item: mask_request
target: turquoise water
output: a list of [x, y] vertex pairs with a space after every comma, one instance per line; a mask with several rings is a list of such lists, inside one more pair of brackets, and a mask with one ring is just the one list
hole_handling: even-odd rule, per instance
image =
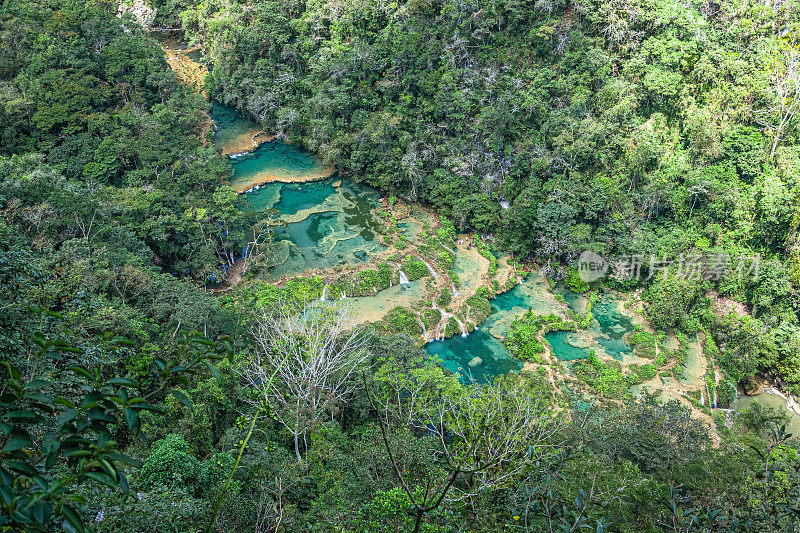
[[[463, 338], [457, 335], [441, 341], [426, 344], [426, 352], [443, 360], [443, 366], [462, 375], [462, 381], [470, 382], [470, 373], [477, 382], [491, 382], [496, 375], [521, 370], [522, 362], [515, 359], [495, 335], [505, 336], [514, 318], [530, 309], [540, 314], [555, 313], [564, 317], [563, 305], [554, 300], [553, 294], [548, 292], [548, 283], [540, 276], [532, 276], [513, 289], [497, 296], [492, 302], [492, 312], [478, 330]], [[577, 332], [550, 332], [545, 335], [553, 350], [553, 354], [561, 361], [571, 361], [588, 358], [591, 350], [602, 351], [619, 360], [632, 353], [632, 347], [623, 341], [624, 334], [634, 329], [633, 317], [620, 311], [619, 301], [610, 294], [605, 294], [593, 307], [594, 321], [588, 330]], [[580, 295], [561, 291], [566, 300], [574, 304], [580, 300]], [[465, 366], [475, 355], [484, 360], [482, 365], [472, 368]]]
[[278, 140], [263, 142], [256, 148], [248, 153], [241, 154], [253, 148], [254, 144], [254, 136], [262, 132], [261, 127], [255, 122], [246, 117], [236, 109], [216, 101], [211, 101], [211, 116], [215, 123], [214, 144], [222, 149], [224, 153], [240, 153], [232, 158], [233, 176], [231, 183], [238, 190], [248, 189], [252, 186], [272, 179], [295, 180], [323, 177], [329, 174], [315, 156], [303, 149]]
[[[509, 326], [514, 317], [525, 312], [530, 308], [550, 310], [551, 303], [532, 296], [546, 290], [546, 282], [537, 275], [510, 290], [499, 295], [491, 301], [492, 312], [482, 324], [465, 338], [458, 335], [442, 340], [428, 343], [425, 347], [427, 353], [442, 360], [445, 368], [460, 374], [463, 382], [490, 383], [498, 375], [521, 370], [523, 363], [513, 357], [503, 343], [493, 335], [505, 336]], [[476, 356], [483, 360], [482, 364], [471, 368], [467, 364]]]
[[560, 285], [553, 289], [553, 293], [561, 295], [566, 301], [570, 308], [574, 311], [581, 313], [586, 313], [585, 303], [586, 297], [582, 294], [573, 292], [562, 285]]
[[[623, 340], [625, 334], [633, 330], [635, 326], [632, 316], [620, 311], [620, 301], [609, 294], [603, 294], [593, 307], [592, 311], [594, 319], [587, 331], [575, 332], [550, 332], [545, 335], [553, 350], [553, 354], [561, 361], [570, 361], [587, 358], [592, 350], [598, 352], [600, 348], [608, 355], [620, 361], [627, 355], [632, 355], [634, 348]], [[562, 293], [567, 301], [572, 302], [567, 294]], [[578, 298], [572, 300], [573, 304]]]
[[[342, 265], [365, 262], [385, 248], [377, 237], [381, 225], [370, 212], [378, 206], [378, 193], [373, 189], [345, 180], [323, 179], [327, 172], [313, 155], [301, 148], [278, 141], [262, 142], [253, 152], [232, 158], [233, 175], [231, 183], [236, 189], [249, 191], [240, 196], [240, 207], [248, 212], [263, 213], [270, 211], [277, 219], [273, 228], [276, 247], [272, 256], [269, 277], [298, 276], [313, 268], [324, 269]], [[217, 127], [213, 142], [223, 149], [248, 148], [253, 144], [253, 136], [260, 131], [258, 124], [246, 118], [234, 108], [213, 101], [211, 113]], [[321, 179], [299, 183], [290, 181], [307, 179]]]
[[[456, 335], [447, 339], [428, 343], [425, 350], [429, 355], [438, 357], [445, 368], [460, 375], [462, 382], [492, 383], [496, 376], [510, 372], [518, 372], [522, 367], [522, 362], [514, 359], [500, 341], [480, 329], [469, 334], [466, 338]], [[470, 367], [469, 363], [475, 356], [483, 360], [480, 365]]]
[[342, 265], [366, 262], [385, 248], [377, 237], [381, 223], [370, 213], [378, 204], [378, 193], [374, 189], [345, 180], [336, 180], [342, 184], [334, 188], [334, 180], [326, 179], [304, 183], [292, 183], [272, 182], [261, 186], [258, 190], [241, 196], [242, 207], [250, 211], [263, 212], [274, 209], [281, 224], [274, 227], [274, 241], [278, 246], [275, 263], [270, 270], [270, 277], [298, 276], [313, 268], [324, 269]]
[[301, 148], [283, 142], [278, 140], [261, 143], [255, 150], [247, 154], [232, 159], [233, 173], [232, 185], [235, 187], [240, 186], [247, 186], [265, 181], [270, 178], [293, 179], [306, 179], [309, 175], [319, 177], [325, 175], [325, 169], [313, 155]]
[[214, 134], [214, 144], [226, 152], [230, 151], [227, 146], [232, 143], [236, 143], [241, 136], [246, 135], [248, 143], [252, 141], [252, 136], [261, 129], [258, 124], [242, 115], [238, 110], [232, 107], [224, 105], [212, 99], [210, 115], [216, 126]]
[[590, 354], [590, 349], [588, 348], [573, 346], [569, 340], [575, 336], [574, 332], [559, 331], [555, 332], [550, 332], [545, 334], [545, 338], [550, 344], [556, 358], [562, 361], [570, 361], [588, 358]]
[[634, 329], [635, 325], [630, 315], [623, 314], [620, 309], [620, 301], [608, 295], [602, 295], [600, 299], [593, 307], [592, 312], [595, 319], [590, 329], [594, 333], [597, 341], [604, 349], [607, 354], [621, 361], [624, 355], [632, 355], [633, 347], [623, 340], [623, 336]]
[[250, 210], [263, 211], [269, 209], [276, 209], [281, 216], [290, 216], [295, 215], [302, 210], [309, 209], [321, 206], [326, 200], [336, 194], [336, 190], [333, 186], [331, 179], [305, 183], [294, 183], [272, 182], [261, 185], [259, 190], [243, 195]]
[[231, 133], [242, 125], [254, 126], [255, 123], [244, 117], [236, 108], [225, 105], [215, 100], [211, 100], [211, 109], [210, 114], [217, 127], [215, 134], [215, 139], [220, 136]]

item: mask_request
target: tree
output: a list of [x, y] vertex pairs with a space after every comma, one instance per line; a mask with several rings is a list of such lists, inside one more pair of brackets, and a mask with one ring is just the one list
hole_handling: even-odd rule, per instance
[[[185, 358], [168, 361], [156, 357], [158, 384], [145, 394], [136, 380], [121, 376], [103, 377], [108, 372], [102, 365], [88, 368], [77, 363], [66, 368], [72, 379], [47, 379], [39, 372], [27, 377], [14, 362], [4, 362], [5, 370], [0, 393], [0, 527], [26, 531], [50, 531], [55, 527], [82, 532], [87, 529], [76, 509], [75, 487], [84, 484], [102, 485], [127, 496], [129, 487], [126, 475], [119, 463], [138, 467], [138, 462], [121, 453], [112, 435], [120, 427], [126, 427], [135, 435], [140, 435], [140, 417], [142, 413], [160, 411], [151, 401], [174, 385], [186, 382], [186, 375], [199, 371], [204, 365], [216, 372], [212, 362], [221, 359], [224, 352], [232, 359], [232, 353], [226, 341], [213, 342], [195, 333], [184, 335]], [[34, 346], [33, 357], [37, 360], [50, 363], [45, 369], [64, 360], [65, 355], [83, 353], [80, 349], [62, 340], [35, 335], [31, 340]], [[99, 348], [109, 350], [119, 349], [129, 344], [125, 339], [107, 333], [98, 340]], [[192, 404], [182, 392], [172, 388], [171, 393], [188, 407]], [[62, 319], [57, 313], [43, 312], [45, 316]]]
[[[241, 364], [238, 371], [247, 385], [258, 393], [258, 397], [252, 401], [260, 406], [269, 405], [274, 411], [279, 422], [292, 434], [297, 462], [303, 462], [301, 450], [305, 448], [307, 434], [327, 416], [334, 415], [358, 384], [354, 378], [368, 357], [368, 337], [363, 327], [350, 328], [351, 316], [348, 307], [337, 303], [328, 307], [312, 301], [296, 307], [280, 302], [256, 317], [253, 334], [257, 346], [252, 356]], [[269, 379], [275, 373], [275, 380]]]
[[[545, 386], [529, 376], [510, 375], [506, 378], [498, 378], [493, 386], [464, 388], [453, 375], [447, 376], [434, 361], [406, 372], [396, 367], [390, 359], [377, 374], [376, 381], [383, 386], [374, 394], [368, 393], [372, 407], [377, 411], [383, 440], [395, 473], [412, 504], [412, 514], [415, 519], [414, 532], [419, 531], [424, 516], [438, 508], [445, 501], [468, 501], [478, 494], [509, 487], [531, 464], [556, 446], [553, 438], [560, 424], [559, 416], [554, 416]], [[424, 492], [418, 492], [393, 453], [387, 437], [387, 430], [393, 423], [432, 435], [436, 444], [431, 453], [438, 458], [447, 476], [443, 479], [426, 479]]]
[[771, 136], [770, 159], [774, 158], [777, 147], [783, 135], [791, 126], [800, 107], [800, 48], [794, 39], [782, 39], [775, 42], [774, 47], [767, 51], [765, 58], [769, 84], [766, 90], [767, 107], [759, 111], [756, 115], [757, 120], [766, 127]]

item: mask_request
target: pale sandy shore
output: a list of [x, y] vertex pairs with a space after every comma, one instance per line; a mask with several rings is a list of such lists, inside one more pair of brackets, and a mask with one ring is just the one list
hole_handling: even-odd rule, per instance
[[237, 193], [243, 193], [258, 185], [262, 185], [266, 183], [274, 182], [291, 183], [301, 183], [315, 181], [327, 178], [332, 174], [333, 168], [326, 168], [321, 171], [307, 174], [300, 176], [287, 176], [268, 174], [259, 175], [245, 181], [233, 183], [232, 185]]
[[268, 133], [254, 126], [251, 130], [247, 131], [224, 143], [218, 142], [214, 144], [220, 148], [223, 155], [230, 156], [236, 154], [245, 154], [254, 151], [262, 143], [272, 141], [276, 139], [276, 135]]

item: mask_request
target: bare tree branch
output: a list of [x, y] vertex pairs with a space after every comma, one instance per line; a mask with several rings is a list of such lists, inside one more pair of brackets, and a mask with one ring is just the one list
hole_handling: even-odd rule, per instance
[[[272, 406], [279, 422], [293, 435], [297, 460], [303, 462], [300, 441], [326, 417], [335, 415], [358, 384], [355, 378], [368, 356], [367, 346], [368, 337], [362, 327], [348, 328], [350, 317], [349, 308], [340, 303], [326, 305], [316, 302], [305, 303], [300, 309], [282, 302], [269, 310], [265, 310], [256, 318], [253, 334], [257, 347], [251, 359], [238, 370], [248, 385], [259, 392], [259, 398], [253, 403], [259, 403], [265, 400]], [[270, 382], [267, 378], [276, 371], [276, 378]]]

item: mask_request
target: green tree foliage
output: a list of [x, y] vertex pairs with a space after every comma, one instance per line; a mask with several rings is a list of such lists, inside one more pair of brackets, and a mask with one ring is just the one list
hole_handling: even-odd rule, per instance
[[797, 10], [787, 4], [767, 9], [756, 1], [737, 1], [711, 10], [695, 5], [678, 12], [664, 3], [472, 2], [318, 4], [236, 2], [195, 9], [193, 4], [163, 3], [158, 12], [173, 25], [179, 18], [191, 38], [204, 44], [213, 67], [209, 82], [212, 92], [274, 130], [309, 147], [341, 173], [430, 204], [447, 217], [436, 236], [449, 247], [455, 230], [476, 230], [518, 257], [540, 259], [549, 278], [564, 278], [579, 293], [587, 288], [571, 268], [582, 249], [590, 249], [605, 256], [678, 257], [682, 254], [726, 254], [738, 259], [756, 254], [790, 264], [762, 268], [763, 279], [753, 282], [732, 275], [719, 279], [702, 276], [676, 283], [646, 269], [650, 318], [662, 329], [676, 327], [691, 333], [712, 324], [706, 293], [710, 288], [752, 306], [754, 313], [777, 317], [777, 322], [797, 323], [797, 293], [798, 132], [791, 89], [800, 83], [795, 73]]
[[[797, 5], [746, 0], [678, 5], [669, 2], [512, 0], [358, 1], [150, 0], [156, 23], [199, 45], [210, 66], [208, 91], [284, 138], [314, 151], [339, 174], [375, 185], [391, 197], [418, 200], [441, 215], [434, 231], [428, 223], [415, 253], [442, 272], [455, 267], [452, 250], [464, 230], [488, 262], [491, 279], [501, 271], [498, 250], [540, 263], [546, 276], [582, 292], [573, 264], [584, 249], [610, 258], [641, 256], [644, 265], [640, 281], [615, 278], [602, 282], [620, 289], [641, 288], [650, 323], [677, 336], [681, 347], [669, 353], [663, 336], [634, 331], [635, 353], [654, 362], [625, 366], [595, 359], [566, 365], [603, 400], [589, 405], [569, 388], [524, 371], [484, 386], [469, 386], [417, 348], [423, 324], [430, 330], [442, 314], [429, 308], [396, 308], [377, 326], [357, 364], [345, 364], [333, 374], [364, 371], [334, 403], [328, 384], [307, 379], [313, 358], [303, 356], [271, 393], [280, 410], [270, 410], [254, 392], [272, 381], [245, 382], [237, 371], [254, 358], [253, 313], [320, 300], [326, 279], [291, 279], [279, 287], [246, 279], [236, 291], [212, 291], [248, 241], [257, 216], [240, 210], [228, 180], [232, 167], [211, 144], [206, 100], [178, 84], [156, 41], [113, 1], [15, 0], [0, 7], [0, 528], [29, 531], [78, 530], [90, 522], [101, 531], [296, 531], [429, 530], [519, 531], [792, 530], [798, 515], [797, 447], [774, 410], [759, 407], [717, 418], [712, 432], [676, 401], [626, 395], [629, 384], [654, 378], [656, 371], [679, 373], [695, 332], [728, 379], [705, 378], [725, 406], [760, 373], [797, 392], [800, 166], [795, 112]], [[695, 255], [739, 259], [761, 254], [760, 274], [684, 277], [653, 272], [649, 259]], [[328, 298], [371, 294], [396, 281], [398, 263], [411, 280], [430, 274], [415, 255], [329, 283]], [[510, 349], [525, 357], [537, 356], [546, 330], [587, 325], [592, 314], [569, 321], [525, 314], [509, 330]], [[308, 346], [308, 335], [292, 333], [270, 345], [263, 355], [278, 360], [288, 347]], [[491, 312], [486, 286], [468, 299], [471, 320], [481, 320]], [[235, 364], [220, 359], [228, 341], [239, 353]], [[292, 434], [288, 412], [308, 425]], [[308, 395], [288, 394], [290, 382]], [[30, 306], [54, 311], [31, 315]], [[460, 332], [451, 318], [447, 333]]]
[[157, 486], [181, 486], [196, 483], [200, 468], [200, 462], [190, 453], [189, 446], [182, 436], [173, 434], [166, 437], [153, 445], [147, 458], [143, 463], [139, 476], [139, 480], [144, 488], [151, 489]]
[[[168, 388], [187, 380], [186, 376], [205, 366], [213, 369], [213, 361], [220, 360], [226, 348], [224, 344], [218, 345], [196, 334], [186, 336], [189, 359], [179, 362], [156, 359], [158, 386], [145, 394], [139, 381], [125, 377], [104, 378], [104, 365], [85, 366], [73, 360], [84, 354], [82, 350], [60, 339], [48, 339], [37, 333], [31, 340], [34, 350], [34, 368], [40, 368], [32, 377], [24, 376], [19, 366], [12, 362], [4, 362], [4, 391], [0, 399], [0, 415], [3, 446], [0, 452], [0, 487], [2, 491], [3, 527], [44, 532], [57, 525], [78, 531], [87, 530], [77, 508], [80, 499], [73, 494], [76, 486], [94, 484], [127, 494], [131, 487], [122, 465], [138, 466], [138, 462], [120, 452], [117, 440], [141, 436], [141, 418], [143, 414], [161, 409], [150, 401], [169, 392], [181, 401], [191, 406], [190, 400], [179, 390]], [[110, 334], [98, 339], [97, 347], [111, 355], [118, 355], [130, 342]], [[146, 463], [144, 471], [146, 484], [163, 481]], [[64, 379], [47, 367], [61, 367], [72, 379]], [[60, 320], [60, 315], [50, 312], [43, 315]], [[180, 475], [193, 476], [190, 468]]]

